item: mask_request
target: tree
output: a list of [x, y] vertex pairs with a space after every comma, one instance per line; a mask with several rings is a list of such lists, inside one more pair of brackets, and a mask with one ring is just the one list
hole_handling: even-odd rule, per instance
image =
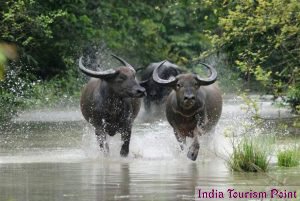
[[47, 1], [35, 0], [8, 0], [1, 5], [2, 9], [0, 13], [0, 18], [1, 40], [13, 43], [17, 45], [19, 49], [20, 57], [23, 66], [30, 66], [32, 73], [43, 78], [50, 78], [59, 73], [66, 71], [68, 63], [71, 60], [81, 51], [83, 45], [90, 41], [98, 33], [93, 28], [91, 20], [86, 16], [85, 1], [78, 1], [75, 8], [73, 5], [74, 2]]
[[226, 6], [228, 13], [219, 17], [219, 25], [222, 31], [219, 35], [215, 34], [212, 38], [215, 48], [226, 52], [229, 57], [246, 77], [247, 80], [253, 77], [269, 89], [276, 96], [287, 95], [289, 101], [294, 109], [299, 108], [300, 102], [299, 84], [300, 78], [300, 22], [300, 5], [298, 0], [248, 0], [246, 1], [225, 1], [229, 2]]

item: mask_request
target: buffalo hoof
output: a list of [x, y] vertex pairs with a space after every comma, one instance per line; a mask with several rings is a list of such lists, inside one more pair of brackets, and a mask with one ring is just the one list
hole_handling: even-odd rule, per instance
[[190, 160], [195, 161], [197, 158], [199, 150], [199, 145], [197, 146], [198, 145], [194, 146], [191, 146], [188, 153], [187, 152], [187, 156]]
[[127, 157], [129, 152], [130, 151], [123, 150], [123, 148], [120, 152], [121, 157]]
[[122, 146], [120, 153], [121, 156], [123, 157], [127, 157], [129, 152], [129, 148], [126, 148]]
[[187, 155], [187, 156], [190, 160], [195, 161], [197, 159], [198, 153], [191, 152], [189, 151]]

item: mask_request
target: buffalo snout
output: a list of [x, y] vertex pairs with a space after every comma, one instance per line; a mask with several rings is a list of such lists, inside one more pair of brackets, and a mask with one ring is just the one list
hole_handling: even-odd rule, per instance
[[183, 95], [183, 107], [188, 109], [189, 108], [193, 106], [194, 106], [194, 105], [196, 101], [195, 95], [192, 93], [187, 93]]
[[138, 86], [136, 87], [134, 87], [132, 91], [132, 96], [135, 97], [140, 98], [146, 96], [146, 89], [144, 87]]
[[184, 101], [190, 101], [195, 100], [195, 95], [193, 94], [185, 94], [184, 97]]

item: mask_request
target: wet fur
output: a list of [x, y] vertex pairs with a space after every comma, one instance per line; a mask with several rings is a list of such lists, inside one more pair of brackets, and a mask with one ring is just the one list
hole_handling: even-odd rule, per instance
[[[193, 144], [191, 146], [189, 151], [188, 156], [191, 160], [196, 160], [198, 154], [199, 146], [198, 139], [198, 135], [202, 135], [206, 133], [211, 130], [217, 123], [221, 115], [222, 109], [222, 98], [221, 93], [219, 89], [216, 84], [205, 86], [201, 86], [197, 89], [195, 89], [195, 101], [194, 105], [190, 108], [186, 109], [181, 105], [180, 101], [183, 95], [175, 87], [169, 96], [166, 105], [166, 113], [167, 119], [174, 130], [174, 133], [182, 149], [186, 141], [186, 137], [194, 138]], [[192, 76], [188, 77], [185, 77], [187, 83], [192, 82]]]
[[[112, 78], [105, 80], [93, 78], [89, 81], [82, 91], [80, 104], [82, 113], [85, 119], [95, 127], [95, 133], [101, 149], [107, 153], [109, 149], [106, 139], [107, 135], [113, 136], [117, 133], [121, 133], [121, 139], [123, 144], [120, 152], [121, 156], [127, 156], [129, 152], [129, 148], [132, 126], [134, 120], [138, 114], [141, 104], [141, 99], [138, 97], [134, 97], [136, 90], [145, 90], [136, 81], [134, 75], [126, 68], [121, 68], [119, 74]], [[122, 82], [118, 76], [122, 74], [127, 75], [128, 79]]]

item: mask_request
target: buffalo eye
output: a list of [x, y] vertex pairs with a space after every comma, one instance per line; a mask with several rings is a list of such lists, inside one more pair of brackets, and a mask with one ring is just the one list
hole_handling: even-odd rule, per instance
[[183, 86], [181, 84], [177, 83], [176, 88], [177, 90], [181, 88]]
[[120, 75], [120, 77], [119, 75], [116, 81], [118, 82], [122, 82], [126, 80], [127, 78], [128, 77], [124, 75]]

